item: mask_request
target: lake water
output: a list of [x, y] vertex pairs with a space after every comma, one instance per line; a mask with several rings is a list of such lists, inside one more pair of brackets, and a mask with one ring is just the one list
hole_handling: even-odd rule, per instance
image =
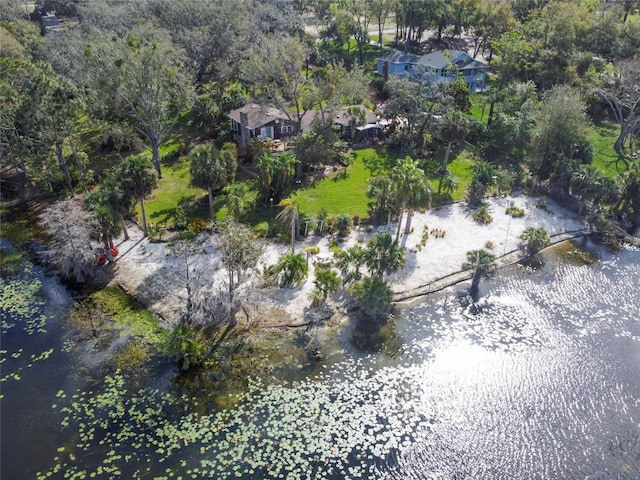
[[[214, 410], [211, 405], [221, 403], [214, 392], [181, 389], [173, 381], [173, 370], [161, 366], [136, 385], [113, 371], [92, 383], [76, 356], [57, 333], [56, 311], [47, 311], [46, 333], [28, 335], [16, 327], [3, 332], [2, 435], [2, 478], [109, 478], [221, 478], [558, 479], [640, 479], [640, 253], [636, 248], [615, 252], [589, 244], [587, 254], [568, 244], [546, 255], [542, 268], [509, 267], [481, 285], [481, 300], [471, 305], [461, 284], [402, 311], [383, 333], [384, 343], [376, 351], [364, 352], [353, 346], [354, 330], [349, 327], [325, 346], [322, 362], [299, 361], [262, 378], [252, 378], [246, 391], [230, 398], [228, 410]], [[50, 357], [34, 363], [29, 358], [53, 347]], [[20, 366], [19, 379], [4, 378]], [[18, 348], [25, 348], [16, 360], [12, 356]]]

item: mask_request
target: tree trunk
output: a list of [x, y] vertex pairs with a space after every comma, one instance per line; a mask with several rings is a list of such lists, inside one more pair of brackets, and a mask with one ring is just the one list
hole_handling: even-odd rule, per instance
[[292, 254], [295, 254], [295, 228], [296, 224], [295, 213], [292, 212], [291, 227], [291, 240]]
[[453, 143], [452, 141], [449, 141], [445, 152], [445, 157], [444, 155], [442, 170], [443, 168], [443, 175], [446, 174], [448, 161], [450, 153], [451, 148]]
[[122, 228], [124, 236], [124, 240], [127, 241], [130, 239], [126, 226], [125, 221], [123, 216], [121, 219]]
[[494, 96], [491, 100], [490, 106], [487, 123], [487, 126], [490, 126], [493, 120], [494, 110], [495, 102], [495, 98]]
[[145, 237], [147, 234], [147, 227], [146, 214], [144, 205], [144, 201], [141, 197], [140, 201], [141, 211], [142, 220], [143, 224], [143, 230]]
[[152, 150], [152, 157], [154, 166], [158, 174], [158, 178], [162, 178], [162, 174], [161, 170], [159, 149], [160, 145], [160, 140], [154, 136], [151, 138]]
[[410, 207], [407, 213], [407, 217], [404, 234], [407, 235], [410, 233], [411, 224], [413, 212], [413, 209], [411, 208]]
[[214, 206], [213, 201], [213, 192], [211, 186], [208, 186], [208, 196], [210, 213], [211, 221], [215, 222]]
[[62, 150], [62, 144], [57, 142], [56, 147], [56, 153], [58, 160], [60, 168], [64, 175], [67, 187], [70, 193], [73, 194], [73, 186], [69, 170], [64, 157]]
[[401, 210], [399, 215], [398, 224], [396, 232], [396, 239], [395, 237], [396, 242], [399, 241], [400, 234], [401, 228], [401, 223], [403, 218], [404, 210], [406, 205], [406, 201], [403, 200]]
[[620, 133], [616, 140], [614, 144], [614, 149], [618, 156], [619, 157], [623, 157], [624, 155], [624, 141], [626, 137], [627, 133], [625, 130], [624, 125], [621, 129]]

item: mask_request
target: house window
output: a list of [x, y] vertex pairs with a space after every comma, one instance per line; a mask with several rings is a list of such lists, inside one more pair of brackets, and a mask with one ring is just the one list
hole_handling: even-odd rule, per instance
[[231, 130], [234, 132], [236, 132], [240, 129], [238, 128], [239, 124], [234, 120], [231, 120]]
[[274, 130], [273, 126], [269, 126], [267, 127], [261, 127], [260, 130], [260, 135], [259, 135], [262, 139], [269, 138], [273, 139], [274, 137]]
[[281, 133], [291, 133], [295, 130], [294, 129], [293, 125], [282, 125], [281, 128]]

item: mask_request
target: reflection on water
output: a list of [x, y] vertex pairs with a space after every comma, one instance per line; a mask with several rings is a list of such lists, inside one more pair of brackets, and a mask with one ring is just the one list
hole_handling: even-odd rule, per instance
[[542, 269], [509, 268], [481, 286], [482, 300], [476, 305], [467, 304], [460, 286], [427, 299], [425, 303], [405, 310], [381, 335], [385, 346], [371, 353], [353, 348], [353, 331], [347, 329], [305, 378], [288, 382], [253, 381], [247, 393], [230, 409], [214, 412], [197, 410], [189, 398], [167, 395], [153, 388], [126, 393], [118, 376], [110, 379], [102, 392], [67, 394], [51, 401], [59, 404], [55, 411], [70, 417], [70, 425], [59, 431], [70, 440], [54, 462], [49, 456], [38, 466], [44, 474], [60, 469], [80, 477], [103, 473], [128, 479], [156, 475], [193, 478], [378, 478], [401, 479], [446, 478], [457, 479], [606, 478], [635, 479], [640, 477], [640, 252], [629, 250], [616, 254], [595, 248], [592, 255], [570, 254], [583, 260], [566, 262], [567, 250], [547, 255]]
[[[638, 252], [626, 252], [615, 258], [600, 250], [603, 257], [599, 264], [581, 261], [570, 264], [557, 262], [553, 254], [547, 257], [545, 269], [527, 273], [512, 268], [485, 286], [484, 307], [474, 313], [461, 307], [454, 296], [444, 296], [434, 305], [426, 305], [407, 312], [407, 335], [420, 337], [416, 330], [424, 330], [423, 339], [415, 343], [422, 358], [433, 357], [418, 363], [422, 378], [420, 400], [425, 411], [431, 411], [434, 419], [428, 439], [399, 454], [393, 464], [380, 469], [380, 475], [389, 478], [425, 478], [427, 472], [437, 478], [640, 478], [640, 367], [640, 260]], [[568, 249], [559, 252], [565, 257]]]

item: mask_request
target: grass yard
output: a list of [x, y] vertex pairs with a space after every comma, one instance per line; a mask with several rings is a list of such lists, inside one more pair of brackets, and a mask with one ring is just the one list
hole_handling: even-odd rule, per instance
[[[458, 186], [456, 190], [450, 194], [441, 193], [440, 195], [436, 194], [440, 180], [440, 176], [431, 175], [430, 178], [434, 194], [432, 203], [436, 205], [458, 201], [464, 199], [465, 193], [471, 182], [472, 168], [474, 161], [473, 157], [467, 149], [458, 146], [453, 148], [449, 158], [449, 162], [447, 168], [450, 173], [458, 179]], [[445, 151], [445, 146], [437, 150], [432, 160], [436, 165], [440, 166], [443, 162]]]
[[[144, 203], [148, 222], [172, 226], [175, 219], [176, 208], [181, 205], [190, 218], [197, 217], [208, 218], [208, 197], [204, 190], [190, 186], [189, 161], [182, 160], [163, 166], [163, 176], [158, 182], [158, 187], [151, 199]], [[139, 205], [136, 210], [139, 214]]]
[[591, 130], [589, 137], [590, 142], [594, 148], [594, 156], [593, 165], [602, 171], [608, 176], [613, 178], [619, 173], [627, 169], [623, 162], [616, 162], [618, 157], [614, 149], [614, 145], [619, 133], [620, 127], [614, 123], [602, 122], [594, 125]]
[[369, 200], [366, 195], [372, 166], [378, 166], [378, 155], [375, 148], [356, 149], [356, 157], [352, 165], [347, 168], [345, 176], [341, 170], [332, 172], [326, 177], [317, 181], [311, 186], [298, 190], [299, 199], [301, 212], [308, 216], [316, 216], [322, 208], [331, 214], [346, 213], [352, 215], [358, 215], [362, 218], [368, 217], [368, 206]]
[[[454, 176], [458, 178], [459, 183], [457, 188], [451, 195], [451, 201], [459, 201], [464, 199], [466, 191], [471, 184], [472, 168], [475, 161], [470, 153], [466, 149], [462, 149], [449, 164], [448, 167], [449, 172]], [[436, 181], [434, 191], [437, 191], [437, 183]], [[443, 151], [441, 155], [445, 155]]]
[[[309, 217], [316, 216], [323, 210], [330, 214], [341, 214], [358, 215], [363, 219], [368, 218], [368, 208], [369, 198], [365, 195], [371, 177], [391, 170], [398, 156], [388, 152], [383, 148], [368, 147], [355, 150], [356, 156], [354, 162], [345, 170], [341, 168], [329, 172], [325, 177], [297, 190], [301, 213]], [[163, 167], [163, 175], [153, 196], [145, 205], [148, 222], [173, 227], [177, 207], [182, 206], [189, 218], [208, 218], [208, 198], [205, 191], [190, 186], [189, 163], [185, 158]], [[471, 181], [471, 167], [474, 161], [469, 151], [462, 147], [453, 148], [448, 167], [449, 171], [459, 180], [458, 188], [451, 194], [434, 195], [434, 205], [462, 200]], [[254, 225], [260, 222], [270, 220], [271, 214], [270, 206], [257, 205], [255, 210], [246, 213], [242, 221]], [[226, 215], [226, 208], [223, 204], [222, 197], [217, 196], [214, 205], [217, 220], [222, 220]], [[444, 147], [438, 150], [433, 158], [428, 161], [431, 165], [441, 165], [444, 154]], [[438, 189], [439, 177], [432, 175], [430, 177], [434, 192]], [[281, 209], [276, 205], [274, 209], [274, 216], [278, 214]], [[255, 197], [256, 191], [248, 192], [248, 197]]]

